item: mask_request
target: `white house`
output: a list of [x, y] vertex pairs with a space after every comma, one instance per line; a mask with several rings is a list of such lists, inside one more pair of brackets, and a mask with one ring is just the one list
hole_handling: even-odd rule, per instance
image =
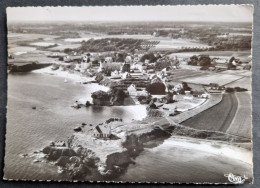
[[132, 61], [132, 57], [130, 56], [126, 56], [125, 61], [126, 63], [130, 63]]
[[131, 84], [127, 89], [128, 92], [130, 96], [137, 96], [137, 90], [135, 85], [133, 84]]
[[151, 63], [150, 62], [150, 60], [149, 59], [145, 59], [144, 63], [147, 64]]
[[122, 80], [123, 79], [130, 78], [132, 76], [127, 72], [123, 73], [121, 75]]
[[93, 137], [98, 138], [109, 138], [111, 134], [111, 126], [109, 125], [97, 125], [93, 130], [92, 135]]
[[105, 62], [108, 63], [112, 63], [113, 62], [113, 58], [111, 57], [105, 57]]
[[111, 77], [114, 78], [116, 77], [120, 77], [119, 71], [115, 70], [116, 71], [111, 72]]
[[137, 96], [148, 96], [148, 93], [145, 88], [141, 88], [143, 89], [138, 90], [140, 89], [137, 89]]
[[201, 98], [209, 98], [209, 94], [205, 93], [201, 95]]
[[75, 64], [75, 66], [74, 70], [79, 71], [80, 71], [80, 64]]
[[104, 71], [103, 70], [103, 63], [100, 61], [99, 63], [100, 65], [97, 71], [100, 72]]
[[183, 89], [183, 85], [182, 84], [178, 84], [174, 86], [173, 91], [177, 92], [178, 91], [182, 89]]
[[145, 88], [139, 89], [138, 90], [134, 84], [131, 84], [127, 89], [128, 92], [130, 96], [147, 96], [148, 94], [148, 93]]
[[236, 66], [237, 64], [235, 60], [233, 60], [232, 63], [232, 65]]

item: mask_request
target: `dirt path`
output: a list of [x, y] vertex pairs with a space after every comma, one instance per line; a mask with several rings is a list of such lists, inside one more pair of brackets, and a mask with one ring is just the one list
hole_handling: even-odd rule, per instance
[[234, 94], [226, 94], [225, 96], [224, 94], [222, 101], [218, 104], [209, 109], [204, 111], [185, 121], [181, 123], [186, 126], [198, 129], [205, 130], [217, 131], [226, 132], [230, 125], [236, 112], [238, 104], [237, 100]]

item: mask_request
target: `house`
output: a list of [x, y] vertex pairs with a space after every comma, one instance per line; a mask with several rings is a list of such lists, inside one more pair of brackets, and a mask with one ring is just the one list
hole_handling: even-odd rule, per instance
[[137, 96], [148, 96], [148, 91], [147, 93], [146, 88], [137, 88]]
[[119, 72], [120, 71], [116, 70], [112, 72], [111, 71], [111, 76], [119, 76]]
[[215, 67], [209, 67], [208, 70], [213, 71], [217, 68]]
[[105, 57], [105, 63], [112, 63], [113, 62], [113, 58], [111, 57]]
[[126, 55], [125, 62], [128, 63], [132, 62], [132, 57], [128, 55], [127, 57]]
[[137, 87], [133, 84], [131, 84], [127, 89], [128, 92], [130, 96], [148, 96], [148, 93], [145, 88], [135, 88]]
[[80, 64], [75, 64], [75, 66], [74, 70], [79, 71], [80, 71]]
[[[202, 98], [202, 94], [204, 96], [206, 95], [204, 95], [205, 93], [201, 91], [193, 91], [192, 95], [194, 96], [192, 97], [197, 97]], [[205, 98], [206, 97], [204, 97], [204, 98]]]
[[135, 85], [133, 84], [131, 84], [127, 89], [128, 92], [130, 96], [136, 96], [137, 94], [137, 90]]
[[130, 72], [130, 64], [125, 62], [126, 63], [123, 63], [122, 67], [121, 65], [121, 70], [119, 70], [123, 73], [126, 72]]
[[102, 61], [100, 61], [99, 64], [100, 65], [97, 71], [100, 72], [102, 72], [104, 69]]
[[209, 85], [210, 89], [215, 90], [217, 90], [219, 88], [219, 84], [215, 83], [210, 83]]
[[201, 95], [201, 98], [207, 98], [205, 99], [209, 98], [209, 94], [204, 93], [204, 94]]
[[121, 75], [122, 80], [123, 79], [130, 78], [132, 76], [127, 72], [123, 73]]
[[183, 90], [183, 85], [182, 84], [178, 84], [174, 86], [173, 91], [177, 92], [181, 90], [182, 88]]
[[149, 59], [145, 59], [144, 63], [147, 64], [151, 63], [150, 62], [150, 60]]
[[109, 125], [97, 125], [93, 130], [92, 135], [93, 137], [98, 138], [109, 138], [111, 135], [111, 126]]

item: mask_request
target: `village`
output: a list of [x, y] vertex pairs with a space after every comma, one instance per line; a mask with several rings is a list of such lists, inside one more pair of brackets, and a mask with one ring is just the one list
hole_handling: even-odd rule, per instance
[[[73, 106], [75, 108], [87, 107], [91, 105], [102, 106], [127, 105], [147, 105], [148, 117], [171, 117], [173, 122], [179, 122], [174, 119], [182, 114], [188, 113], [195, 109], [197, 113], [191, 113], [193, 116], [217, 104], [221, 101], [223, 95], [238, 92], [248, 91], [248, 85], [244, 88], [245, 84], [240, 84], [241, 80], [248, 80], [251, 72], [251, 57], [238, 59], [234, 57], [226, 58], [212, 58], [208, 55], [194, 55], [188, 58], [164, 54], [159, 52], [155, 53], [140, 52], [138, 53], [110, 53], [110, 55], [98, 53], [86, 53], [80, 54], [75, 51], [70, 51], [68, 54], [57, 52], [49, 54], [49, 57], [59, 59], [60, 62], [52, 65], [52, 71], [59, 70], [73, 72], [81, 75], [82, 79], [81, 84], [97, 83], [104, 85], [111, 89], [107, 92], [100, 90], [93, 92], [91, 96], [94, 101], [88, 101], [84, 104], [76, 101]], [[112, 134], [116, 138], [120, 138], [112, 130], [110, 124], [105, 123], [87, 129], [87, 135], [94, 139], [110, 139]], [[73, 129], [77, 132], [84, 130], [85, 122], [83, 126]], [[83, 79], [91, 77], [93, 81], [85, 80]], [[121, 126], [119, 122], [118, 126]]]

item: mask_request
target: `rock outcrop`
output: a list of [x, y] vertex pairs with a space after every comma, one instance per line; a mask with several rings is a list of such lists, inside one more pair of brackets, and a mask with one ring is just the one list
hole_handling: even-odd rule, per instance
[[51, 63], [45, 63], [47, 64], [40, 63], [42, 64], [35, 62], [26, 62], [24, 63], [20, 63], [10, 64], [8, 69], [10, 70], [10, 74], [12, 72], [29, 72], [33, 70], [44, 68], [51, 65]]

